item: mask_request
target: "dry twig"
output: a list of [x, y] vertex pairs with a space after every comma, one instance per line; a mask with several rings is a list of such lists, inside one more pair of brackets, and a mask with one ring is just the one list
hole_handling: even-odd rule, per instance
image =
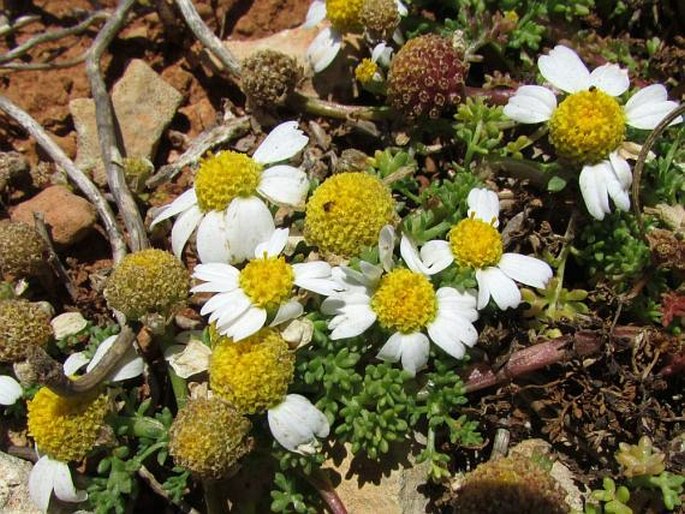
[[221, 40], [211, 31], [201, 18], [190, 0], [175, 0], [176, 4], [180, 10], [183, 17], [188, 26], [195, 36], [207, 49], [211, 51], [226, 69], [238, 77], [242, 76], [239, 62], [223, 44]]
[[113, 213], [108, 203], [100, 191], [51, 138], [40, 125], [27, 113], [5, 97], [0, 94], [0, 108], [34, 138], [38, 144], [51, 158], [55, 163], [63, 168], [72, 182], [83, 192], [90, 202], [94, 204], [101, 218], [108, 236], [113, 253], [113, 259], [116, 264], [126, 255], [126, 244], [120, 231]]
[[73, 302], [78, 299], [78, 292], [54, 248], [53, 242], [47, 229], [45, 222], [44, 217], [42, 212], [34, 212], [33, 215], [36, 230], [46, 244], [49, 256], [49, 263], [62, 281]]
[[95, 111], [100, 147], [110, 189], [114, 197], [129, 235], [131, 249], [135, 252], [147, 248], [149, 244], [143, 222], [134, 199], [125, 181], [122, 162], [123, 158], [115, 129], [115, 116], [110, 97], [100, 70], [99, 62], [103, 53], [124, 23], [127, 15], [136, 0], [121, 0], [115, 12], [98, 34], [88, 52], [86, 63], [86, 70], [91, 86], [91, 91], [95, 104]]

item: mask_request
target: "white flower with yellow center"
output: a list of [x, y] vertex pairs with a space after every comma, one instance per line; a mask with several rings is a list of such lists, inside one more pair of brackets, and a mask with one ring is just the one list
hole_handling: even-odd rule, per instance
[[504, 113], [513, 120], [523, 123], [548, 123], [550, 141], [560, 156], [583, 164], [579, 179], [580, 188], [588, 210], [593, 217], [600, 220], [611, 211], [609, 197], [620, 210], [628, 210], [630, 205], [629, 191], [632, 180], [630, 165], [617, 152], [624, 141], [627, 125], [639, 129], [652, 129], [678, 105], [668, 100], [665, 87], [660, 84], [651, 85], [635, 93], [623, 106], [616, 99], [628, 90], [629, 84], [628, 72], [615, 64], [604, 64], [590, 72], [575, 52], [567, 47], [558, 45], [550, 53], [539, 57], [538, 68], [543, 77], [556, 88], [568, 94], [558, 105], [555, 92], [545, 87], [530, 85], [520, 87], [504, 108]]
[[215, 323], [218, 332], [237, 341], [252, 335], [264, 326], [268, 317], [273, 316], [269, 326], [275, 326], [300, 316], [304, 308], [293, 296], [293, 286], [326, 296], [336, 293], [338, 285], [331, 277], [331, 266], [326, 262], [318, 261], [290, 264], [279, 254], [284, 250], [288, 237], [289, 229], [275, 229], [269, 240], [256, 246], [253, 258], [240, 270], [228, 264], [220, 263], [199, 264], [194, 270], [193, 277], [206, 282], [191, 288], [192, 292], [216, 292], [201, 309], [201, 315], [210, 314], [209, 323]]
[[306, 146], [308, 139], [297, 127], [297, 122], [292, 121], [283, 123], [274, 128], [251, 157], [241, 153], [230, 151], [223, 151], [202, 160], [196, 175], [193, 188], [185, 192], [162, 210], [153, 221], [151, 226], [171, 217], [180, 215], [173, 226], [171, 236], [174, 253], [180, 260], [183, 248], [196, 228], [197, 255], [203, 263], [216, 262], [239, 263], [251, 257], [257, 244], [267, 239], [275, 229], [273, 217], [263, 198], [277, 205], [298, 207], [304, 204], [309, 185], [306, 173], [302, 170], [285, 164], [266, 166], [292, 158]]
[[[319, 73], [328, 67], [340, 51], [344, 34], [350, 32], [361, 32], [363, 28], [363, 22], [361, 15], [365, 0], [314, 0], [310, 6], [305, 20], [304, 27], [313, 27], [327, 18], [332, 26], [322, 29], [310, 45], [307, 51], [307, 58], [315, 73]], [[400, 16], [406, 16], [408, 11], [405, 5], [399, 0], [395, 1]], [[374, 63], [380, 56], [374, 48]], [[402, 37], [397, 35], [392, 38]]]
[[515, 308], [521, 303], [521, 295], [515, 281], [537, 288], [543, 288], [554, 274], [548, 264], [539, 259], [514, 253], [503, 253], [503, 245], [501, 236], [498, 230], [499, 203], [496, 193], [485, 189], [472, 189], [468, 196], [468, 217], [457, 223], [449, 232], [449, 241], [430, 241], [424, 247], [436, 262], [442, 262], [455, 260], [459, 265], [475, 269], [478, 286], [478, 310], [485, 308], [491, 296], [500, 309]]
[[424, 246], [419, 253], [414, 244], [405, 236], [401, 236], [400, 251], [403, 261], [408, 267], [392, 267], [391, 253], [394, 246], [394, 233], [388, 225], [380, 232], [379, 251], [383, 268], [361, 261], [360, 272], [343, 266], [336, 273], [347, 287], [344, 291], [331, 296], [322, 303], [322, 312], [334, 316], [329, 323], [332, 340], [358, 336], [376, 323], [392, 334], [376, 356], [382, 360], [392, 362], [401, 361], [403, 368], [413, 375], [427, 364], [429, 352], [429, 338], [447, 353], [458, 359], [464, 356], [466, 346], [472, 347], [477, 342], [478, 334], [473, 324], [478, 318], [475, 295], [468, 292], [463, 293], [452, 287], [443, 287], [436, 290], [428, 277], [444, 269], [452, 261], [435, 259], [435, 255]]

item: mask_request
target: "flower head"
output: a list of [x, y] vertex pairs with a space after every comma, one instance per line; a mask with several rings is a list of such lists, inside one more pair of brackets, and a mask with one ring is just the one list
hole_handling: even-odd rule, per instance
[[478, 286], [478, 309], [484, 308], [488, 303], [491, 296], [500, 309], [515, 308], [521, 303], [521, 295], [515, 281], [534, 287], [543, 288], [553, 274], [548, 264], [536, 258], [513, 253], [504, 253], [501, 237], [498, 230], [499, 203], [496, 193], [483, 189], [472, 189], [468, 196], [468, 217], [460, 221], [452, 227], [449, 233], [449, 241], [433, 241], [429, 243], [431, 251], [441, 260], [455, 260], [459, 265], [475, 269]]
[[271, 327], [300, 316], [303, 311], [302, 305], [294, 297], [293, 290], [294, 286], [323, 295], [331, 294], [338, 286], [331, 278], [331, 266], [323, 261], [289, 264], [280, 254], [285, 247], [288, 237], [289, 229], [275, 229], [268, 241], [257, 246], [253, 258], [240, 270], [228, 264], [214, 263], [196, 265], [193, 276], [205, 282], [192, 288], [192, 292], [216, 292], [201, 309], [201, 315], [210, 314], [209, 321], [215, 323], [217, 332], [238, 341], [255, 333], [263, 327], [268, 317], [272, 317]]
[[189, 275], [184, 265], [173, 255], [168, 252], [157, 249], [146, 249], [125, 256], [110, 276], [107, 281], [104, 293], [109, 306], [122, 312], [128, 319], [137, 320], [148, 314], [156, 313], [166, 317], [187, 299], [189, 290]]
[[620, 210], [628, 210], [630, 203], [628, 193], [632, 179], [628, 162], [617, 153], [625, 138], [627, 125], [639, 129], [652, 129], [678, 105], [668, 100], [666, 90], [662, 84], [651, 85], [637, 92], [623, 106], [617, 98], [628, 90], [629, 84], [628, 72], [615, 64], [604, 64], [590, 72], [574, 51], [558, 44], [548, 55], [539, 56], [538, 69], [548, 83], [568, 94], [558, 105], [555, 93], [546, 87], [530, 85], [520, 87], [504, 108], [504, 114], [521, 123], [548, 123], [550, 141], [560, 156], [574, 161], [583, 166], [579, 177], [580, 189], [589, 212], [594, 218], [601, 219], [610, 212], [609, 197]]
[[384, 225], [394, 223], [396, 216], [395, 209], [396, 205], [389, 189], [379, 178], [369, 174], [358, 172], [346, 172], [331, 176], [314, 191], [306, 206], [304, 228], [304, 235], [308, 243], [318, 246], [321, 251], [348, 257], [357, 256], [364, 247], [375, 243], [379, 232]]
[[399, 17], [407, 14], [407, 9], [400, 0], [393, 0], [389, 2], [381, 0], [314, 0], [310, 6], [304, 26], [312, 27], [325, 19], [329, 21], [331, 26], [322, 29], [310, 45], [307, 52], [308, 61], [315, 73], [321, 72], [331, 64], [341, 49], [343, 35], [352, 32], [362, 32], [368, 22], [371, 26], [368, 34], [372, 37], [386, 38], [390, 33], [393, 37]]
[[208, 399], [202, 398], [190, 400], [179, 411], [169, 431], [169, 451], [177, 463], [187, 468], [203, 479], [220, 479], [225, 477], [240, 458], [251, 450], [252, 442], [248, 435], [252, 425], [248, 419], [238, 413], [235, 408], [217, 397]]
[[301, 395], [286, 394], [294, 373], [294, 355], [281, 335], [273, 329], [264, 329], [239, 343], [214, 333], [215, 345], [210, 364], [210, 386], [215, 393], [236, 407], [239, 412], [253, 414], [267, 411], [268, 422], [274, 438], [284, 447], [290, 451], [306, 454], [316, 451], [318, 437], [326, 437], [330, 429], [326, 416]]
[[48, 313], [37, 304], [22, 300], [0, 300], [0, 362], [14, 362], [25, 359], [31, 345], [42, 347], [46, 345], [53, 334]]
[[168, 218], [178, 215], [171, 234], [173, 251], [179, 259], [184, 247], [193, 232], [197, 229], [196, 239], [198, 256], [203, 263], [218, 262], [239, 263], [252, 256], [257, 245], [268, 238], [274, 231], [275, 227], [272, 215], [262, 198], [277, 204], [296, 207], [303, 204], [309, 187], [307, 176], [303, 170], [284, 164], [277, 165], [273, 164], [292, 158], [306, 146], [308, 139], [297, 127], [297, 123], [293, 121], [283, 123], [274, 128], [251, 157], [237, 152], [223, 151], [202, 160], [196, 175], [194, 187], [181, 195], [161, 211], [153, 221], [152, 226]]
[[45, 386], [38, 391], [33, 399], [28, 402], [28, 429], [40, 450], [52, 458], [64, 462], [81, 460], [88, 454], [95, 444], [104, 425], [105, 416], [109, 410], [109, 401], [106, 395], [97, 393], [71, 397], [60, 397]]
[[446, 352], [456, 358], [463, 357], [466, 346], [472, 346], [476, 343], [478, 335], [472, 323], [477, 320], [476, 299], [470, 292], [463, 293], [451, 287], [443, 287], [436, 290], [429, 277], [447, 267], [452, 258], [443, 259], [432, 251], [433, 245], [425, 244], [420, 253], [411, 241], [404, 235], [401, 240], [400, 252], [407, 267], [393, 267], [391, 254], [394, 247], [394, 230], [389, 226], [380, 231], [379, 250], [384, 269], [362, 261], [359, 271], [348, 268], [339, 268], [337, 274], [346, 287], [345, 291], [332, 295], [323, 302], [321, 311], [334, 316], [329, 323], [332, 340], [358, 336], [376, 323], [391, 335], [377, 355], [380, 359], [392, 362], [401, 361], [404, 369], [413, 375], [427, 363], [429, 350], [429, 338]]

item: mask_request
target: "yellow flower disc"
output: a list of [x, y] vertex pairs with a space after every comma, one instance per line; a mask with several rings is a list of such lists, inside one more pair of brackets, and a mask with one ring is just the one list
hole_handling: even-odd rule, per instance
[[364, 4], [364, 0], [326, 0], [326, 15], [333, 27], [342, 32], [351, 32], [360, 31], [362, 27], [361, 12]]
[[437, 301], [434, 289], [428, 278], [423, 275], [407, 269], [395, 269], [382, 278], [378, 288], [371, 299], [371, 307], [378, 317], [379, 324], [386, 329], [408, 334], [422, 329], [429, 323], [434, 320], [437, 312]]
[[42, 387], [28, 404], [28, 427], [29, 433], [34, 439], [40, 451], [45, 453], [51, 458], [64, 462], [81, 460], [91, 451], [104, 425], [104, 419], [109, 410], [109, 401], [105, 394], [94, 394], [72, 397], [61, 397], [56, 394], [46, 387]]
[[374, 78], [374, 76], [378, 71], [378, 65], [372, 60], [368, 58], [364, 58], [361, 62], [355, 69], [355, 78], [363, 84], [366, 84], [372, 82]]
[[549, 134], [550, 140], [560, 156], [582, 163], [595, 163], [603, 159], [607, 158], [608, 154], [618, 148], [625, 136], [626, 128], [626, 120], [624, 112], [616, 99], [596, 88], [586, 91], [582, 91], [569, 95], [555, 110], [549, 122]]
[[503, 252], [503, 247], [501, 237], [497, 229], [490, 224], [475, 218], [468, 218], [461, 221], [450, 230], [449, 239], [452, 252], [455, 258], [460, 265], [476, 268], [482, 268], [495, 265], [499, 262]]
[[236, 342], [227, 337], [219, 336], [214, 332], [212, 339], [216, 344], [211, 357], [209, 370], [210, 386], [216, 395], [226, 400], [241, 413], [252, 414], [262, 412], [281, 403], [293, 378], [295, 357], [277, 330], [270, 328], [264, 328], [249, 338]]
[[225, 209], [235, 197], [247, 197], [254, 194], [259, 183], [262, 167], [250, 157], [241, 153], [230, 151], [223, 151], [202, 160], [195, 178], [194, 187], [200, 209], [204, 212], [213, 210], [220, 211]]
[[220, 479], [226, 477], [236, 462], [252, 449], [252, 439], [248, 437], [251, 427], [250, 421], [241, 415], [231, 406], [220, 398], [214, 397], [210, 399], [196, 399], [188, 401], [179, 411], [169, 431], [169, 451], [177, 463], [204, 479]]
[[258, 258], [249, 262], [240, 273], [239, 284], [254, 305], [270, 310], [275, 309], [291, 297], [294, 278], [293, 268], [286, 262], [284, 257], [266, 257]]
[[308, 201], [305, 214], [304, 235], [308, 243], [318, 246], [323, 252], [337, 254], [344, 257], [352, 257], [358, 255], [364, 247], [376, 244], [380, 230], [385, 224], [392, 224], [396, 221], [395, 202], [389, 190], [377, 177], [365, 173], [347, 172], [334, 175], [328, 179], [316, 189]]

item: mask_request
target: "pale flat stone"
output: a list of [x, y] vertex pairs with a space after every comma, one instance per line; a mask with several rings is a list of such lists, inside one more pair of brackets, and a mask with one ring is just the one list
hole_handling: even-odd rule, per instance
[[[183, 95], [165, 81], [142, 60], [134, 59], [128, 66], [123, 76], [114, 86], [111, 93], [114, 110], [122, 135], [126, 156], [153, 160], [161, 135], [172, 120], [183, 99]], [[76, 164], [84, 170], [93, 170], [102, 167], [96, 124], [94, 103], [92, 99], [73, 99], [69, 105], [78, 137], [78, 148]]]
[[31, 463], [4, 453], [0, 451], [0, 495], [0, 514], [39, 514], [42, 512], [33, 505], [29, 497], [28, 490], [28, 477], [32, 467]]

